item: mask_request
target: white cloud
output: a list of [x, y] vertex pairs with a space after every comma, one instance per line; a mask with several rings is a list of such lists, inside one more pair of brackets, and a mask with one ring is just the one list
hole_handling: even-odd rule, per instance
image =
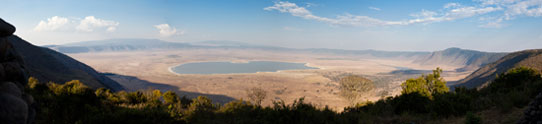
[[485, 14], [497, 11], [502, 10], [502, 8], [492, 7], [481, 7], [465, 6], [467, 7], [459, 6], [457, 6], [453, 7], [448, 7], [454, 9], [445, 9], [445, 12], [441, 13], [440, 14], [435, 12], [423, 10], [419, 14], [415, 14], [411, 15], [418, 18], [414, 19], [411, 19], [406, 22], [406, 24], [426, 23], [430, 23], [446, 21], [451, 21], [459, 19], [467, 18]]
[[112, 32], [116, 30], [116, 29], [119, 24], [119, 22], [107, 20], [99, 19], [93, 16], [88, 16], [83, 19], [77, 18], [70, 18], [55, 16], [52, 17], [47, 19], [47, 21], [40, 21], [37, 26], [32, 30], [37, 31], [73, 31], [92, 32], [96, 29], [102, 29], [108, 32]]
[[495, 11], [501, 8], [489, 7], [482, 8], [470, 7], [462, 7], [451, 9], [437, 17], [434, 16], [438, 15], [436, 12], [423, 10], [419, 13], [410, 15], [417, 17], [416, 19], [412, 19], [401, 21], [386, 21], [366, 16], [360, 16], [348, 14], [343, 15], [339, 15], [335, 18], [330, 18], [322, 17], [314, 15], [308, 10], [306, 8], [297, 6], [295, 3], [285, 2], [280, 1], [271, 6], [264, 8], [264, 10], [271, 11], [276, 10], [282, 13], [289, 13], [293, 16], [301, 17], [305, 19], [315, 20], [328, 23], [333, 25], [348, 26], [377, 26], [400, 25], [407, 25], [419, 23], [428, 23], [444, 21], [449, 21], [463, 18], [470, 17]]
[[492, 5], [501, 5], [513, 3], [521, 0], [475, 0], [473, 1], [481, 2], [483, 6]]
[[502, 22], [503, 22], [507, 20], [512, 20], [518, 17], [541, 17], [542, 15], [542, 0], [477, 0], [482, 3], [481, 4], [480, 6], [493, 6], [500, 7], [504, 8], [501, 10], [503, 10], [502, 14], [496, 15], [493, 20], [488, 20], [487, 24], [482, 25], [479, 27], [498, 27], [496, 28], [502, 27], [501, 21]]
[[[467, 6], [456, 3], [448, 3], [443, 6], [443, 8], [438, 11], [423, 10], [419, 13], [409, 14], [414, 18], [406, 19], [401, 19], [401, 21], [390, 21], [382, 20], [367, 16], [346, 14], [342, 15], [338, 15], [334, 18], [323, 17], [315, 15], [304, 7], [297, 6], [295, 3], [284, 1], [275, 2], [273, 6], [266, 7], [264, 10], [271, 11], [275, 10], [284, 13], [288, 13], [294, 16], [310, 20], [314, 20], [327, 23], [332, 25], [347, 26], [378, 26], [401, 25], [407, 25], [420, 23], [424, 24], [437, 22], [450, 21], [478, 16], [482, 15], [495, 16], [493, 20], [479, 20], [486, 22], [479, 27], [489, 27], [498, 28], [503, 26], [500, 24], [506, 20], [511, 20], [517, 17], [523, 16], [530, 17], [542, 17], [542, 0], [473, 0], [476, 5]], [[379, 8], [369, 7], [369, 9], [380, 10]], [[494, 14], [488, 14], [490, 13], [496, 13]]]
[[447, 18], [451, 18], [448, 20], [451, 20], [463, 18], [472, 17], [477, 15], [481, 15], [496, 11], [501, 10], [502, 10], [502, 8], [492, 7], [484, 7], [478, 8], [480, 7], [475, 7], [469, 6], [471, 7], [464, 7], [456, 8], [451, 10], [444, 16], [443, 17]]
[[320, 5], [313, 3], [304, 3], [307, 5], [304, 5], [308, 8], [309, 7], [316, 7]]
[[488, 17], [483, 17], [479, 18], [480, 21], [484, 21], [487, 23], [480, 25], [479, 26], [479, 27], [488, 28], [499, 28], [503, 27], [503, 24], [500, 23], [502, 22], [504, 18], [500, 17], [494, 17], [490, 16]]
[[158, 29], [159, 29], [159, 32], [161, 36], [168, 37], [175, 35], [183, 35], [184, 33], [184, 31], [180, 30], [182, 31], [177, 31], [177, 29], [173, 27], [169, 27], [171, 26], [168, 24], [161, 24], [153, 26]]
[[444, 6], [445, 9], [450, 8], [454, 8], [462, 6], [458, 3], [448, 3], [444, 5]]
[[542, 16], [542, 0], [525, 0], [527, 1], [522, 1], [508, 2], [511, 4], [502, 4], [502, 5], [507, 7], [508, 8], [505, 12], [505, 15], [508, 20], [514, 16], [522, 15], [536, 17]]
[[116, 28], [119, 24], [119, 22], [117, 22], [109, 20], [105, 20], [96, 18], [93, 16], [88, 16], [81, 20], [79, 24], [75, 29], [79, 31], [90, 32], [94, 31], [94, 29], [99, 28], [105, 28], [107, 32], [111, 32], [116, 30]]
[[375, 7], [368, 7], [369, 9], [377, 11], [380, 11], [382, 9]]
[[67, 25], [69, 21], [68, 18], [61, 17], [57, 16], [53, 16], [53, 17], [47, 19], [47, 21], [40, 21], [38, 25], [32, 30], [36, 31], [55, 31], [60, 29]]
[[437, 13], [433, 11], [423, 10], [422, 11], [418, 13], [414, 13], [410, 15], [410, 16], [418, 18], [429, 18], [433, 17], [437, 15]]
[[295, 3], [286, 2], [278, 1], [280, 2], [276, 2], [273, 6], [271, 6], [264, 8], [264, 10], [271, 11], [276, 10], [282, 13], [289, 13], [293, 16], [301, 17], [305, 19], [314, 20], [315, 20], [328, 23], [333, 25], [350, 26], [364, 26], [385, 25], [394, 25], [402, 23], [400, 22], [389, 22], [383, 21], [366, 16], [356, 16], [348, 14], [344, 15], [340, 15], [335, 18], [330, 18], [322, 17], [314, 15], [309, 11], [306, 8], [297, 6]]

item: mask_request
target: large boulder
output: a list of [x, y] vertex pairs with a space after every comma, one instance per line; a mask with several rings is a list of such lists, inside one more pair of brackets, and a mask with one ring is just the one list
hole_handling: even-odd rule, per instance
[[523, 116], [518, 122], [518, 124], [542, 124], [542, 93], [540, 93], [529, 105], [527, 109], [524, 111], [524, 115]]
[[0, 17], [0, 37], [4, 37], [12, 35], [15, 31], [16, 30], [14, 26], [6, 22], [2, 19]]
[[1, 19], [0, 20], [0, 123], [13, 124], [27, 124], [32, 123], [36, 113], [34, 105], [34, 101], [31, 95], [25, 93], [24, 90], [25, 85], [27, 85], [27, 78], [28, 80], [27, 72], [24, 66], [24, 63], [19, 54], [13, 48], [12, 44], [8, 41], [8, 37], [12, 35], [15, 31], [15, 27]]

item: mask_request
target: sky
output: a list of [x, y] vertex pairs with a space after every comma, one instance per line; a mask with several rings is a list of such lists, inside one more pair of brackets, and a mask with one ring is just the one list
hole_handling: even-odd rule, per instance
[[82, 41], [124, 38], [149, 38], [175, 42], [222, 41], [236, 41], [262, 45], [268, 45], [295, 48], [322, 48], [363, 50], [367, 49], [393, 51], [434, 51], [452, 47], [495, 52], [508, 52], [529, 49], [542, 48], [542, 0], [352, 0], [228, 0], [75, 0], [3, 0], [4, 7], [0, 7], [0, 17], [17, 27], [15, 34], [36, 45], [56, 45]]

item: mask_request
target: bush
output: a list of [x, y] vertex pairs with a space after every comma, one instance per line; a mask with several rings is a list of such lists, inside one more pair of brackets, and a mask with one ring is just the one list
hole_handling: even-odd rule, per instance
[[123, 96], [126, 101], [130, 104], [138, 104], [147, 102], [147, 97], [143, 95], [144, 94], [140, 91], [135, 91], [137, 92], [133, 92], [127, 93]]
[[208, 98], [204, 96], [197, 96], [199, 97], [193, 99], [191, 104], [189, 105], [187, 109], [184, 113], [184, 119], [185, 119], [190, 123], [209, 123], [208, 120], [214, 118], [214, 113], [213, 113], [216, 108], [215, 105], [213, 105], [211, 100]]
[[[465, 116], [465, 123], [482, 123], [482, 118], [470, 112], [478, 112], [496, 108], [506, 111], [516, 107], [520, 108], [526, 106], [531, 99], [542, 89], [542, 78], [538, 72], [527, 68], [517, 68], [500, 75], [487, 87], [480, 90], [458, 87], [452, 92], [448, 92], [447, 86], [440, 86], [444, 81], [440, 76], [441, 70], [437, 68], [432, 74], [415, 79], [409, 79], [402, 84], [403, 92], [400, 96], [390, 97], [373, 102], [364, 102], [352, 107], [345, 108], [343, 112], [339, 113], [333, 111], [328, 108], [319, 108], [312, 104], [306, 103], [302, 97], [291, 104], [287, 104], [282, 101], [273, 101], [273, 106], [264, 107], [240, 100], [227, 103], [222, 106], [213, 103], [209, 98], [200, 96], [191, 100], [184, 96], [180, 98], [173, 91], [168, 91], [162, 94], [159, 90], [128, 92], [122, 91], [114, 93], [107, 89], [101, 88], [93, 90], [76, 80], [60, 84], [50, 83], [44, 84], [39, 82], [34, 78], [30, 78], [26, 89], [34, 98], [38, 107], [36, 118], [36, 123], [388, 123], [421, 122], [431, 119], [438, 119], [442, 117], [459, 116]], [[345, 87], [359, 87], [356, 85], [349, 85]]]
[[429, 111], [429, 106], [431, 102], [431, 101], [428, 97], [421, 95], [423, 94], [415, 93], [411, 93], [407, 94], [402, 94], [396, 98], [391, 102], [393, 102], [392, 105], [394, 106], [395, 110], [394, 110], [396, 114], [411, 113], [428, 113]]
[[175, 93], [171, 91], [168, 91], [164, 93], [163, 96], [164, 102], [167, 104], [177, 103], [179, 100], [179, 98], [176, 93]]
[[472, 101], [472, 96], [460, 92], [456, 92], [454, 93], [449, 93], [435, 94], [432, 102], [431, 103], [431, 110], [435, 115], [440, 116], [448, 117], [451, 116], [459, 116], [463, 115], [468, 111], [472, 110], [471, 104], [473, 100]]
[[218, 111], [218, 112], [225, 113], [244, 113], [249, 112], [256, 107], [249, 102], [241, 100], [236, 100], [238, 101], [234, 101], [227, 103], [221, 107], [220, 108]]
[[481, 117], [480, 117], [475, 114], [468, 112], [470, 113], [467, 113], [465, 120], [465, 124], [481, 124], [482, 122], [482, 121]]
[[446, 81], [441, 77], [440, 76], [442, 72], [442, 69], [438, 68], [436, 68], [433, 72], [432, 74], [424, 75], [423, 75], [418, 78], [413, 78], [409, 79], [403, 83], [401, 85], [402, 89], [401, 94], [406, 94], [417, 93], [427, 97], [432, 98], [432, 94], [443, 93], [447, 92], [450, 90], [449, 89], [446, 85]]
[[[527, 92], [529, 93], [525, 95], [529, 95], [533, 96], [536, 95], [539, 91], [540, 90], [535, 88], [539, 88], [542, 86], [541, 77], [540, 73], [537, 71], [533, 69], [524, 67], [517, 67], [519, 68], [515, 68], [511, 69], [505, 73], [498, 75], [496, 79], [486, 88], [485, 87], [484, 92], [489, 93], [508, 93], [514, 90], [524, 90], [531, 91], [533, 92]], [[535, 90], [528, 90], [530, 89], [537, 89]]]

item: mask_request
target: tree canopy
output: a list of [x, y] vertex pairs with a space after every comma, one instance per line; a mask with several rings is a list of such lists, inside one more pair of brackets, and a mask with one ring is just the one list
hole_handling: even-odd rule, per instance
[[446, 85], [446, 81], [441, 77], [442, 69], [438, 68], [432, 71], [434, 72], [431, 74], [423, 75], [417, 78], [412, 78], [407, 80], [403, 83], [401, 84], [402, 90], [401, 94], [405, 94], [418, 93], [423, 96], [425, 96], [431, 98], [433, 94], [435, 94], [449, 92], [449, 88]]

